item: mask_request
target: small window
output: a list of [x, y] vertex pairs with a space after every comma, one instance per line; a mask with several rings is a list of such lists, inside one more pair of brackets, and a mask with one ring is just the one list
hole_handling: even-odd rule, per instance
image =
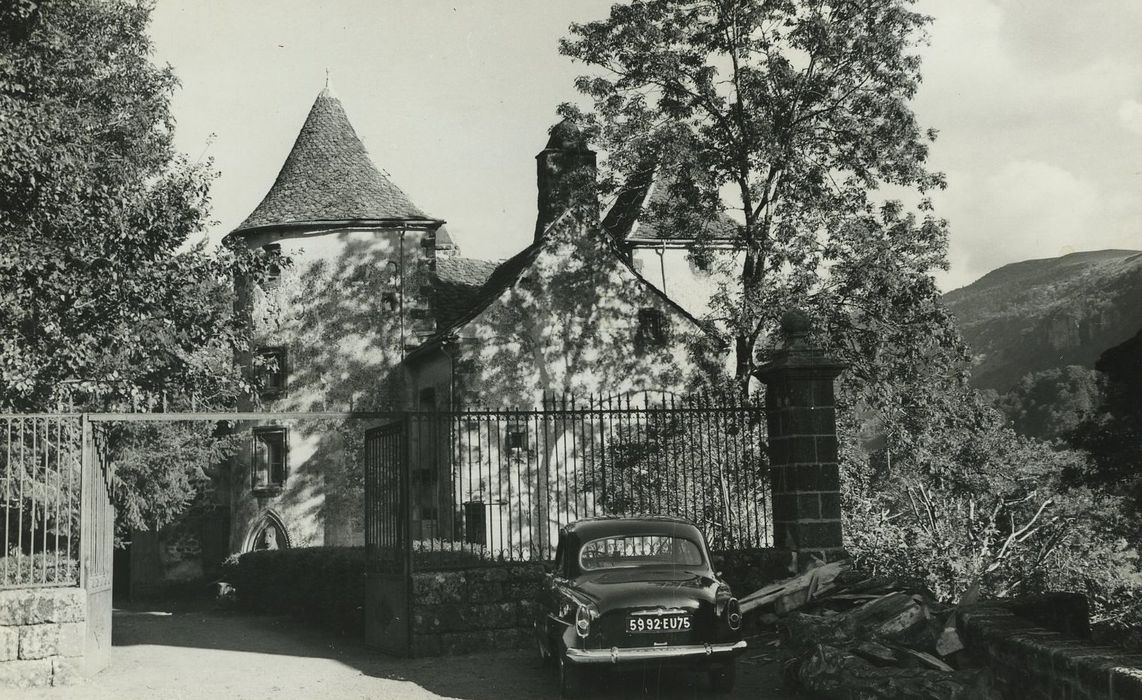
[[255, 491], [276, 490], [282, 488], [285, 482], [288, 462], [288, 429], [273, 427], [271, 428], [255, 428], [253, 432], [252, 451], [252, 487]]
[[270, 257], [271, 261], [266, 280], [266, 288], [272, 288], [278, 286], [281, 276], [281, 268], [279, 262], [281, 255], [281, 244], [268, 244], [261, 247], [263, 251]]
[[640, 354], [660, 349], [666, 346], [669, 340], [669, 327], [666, 317], [659, 309], [651, 308], [641, 308], [638, 313], [638, 324], [635, 334], [635, 350]]
[[424, 388], [419, 392], [418, 403], [418, 410], [423, 411], [432, 411], [436, 410], [436, 395], [435, 388]]
[[712, 266], [711, 253], [707, 251], [691, 251], [687, 256], [689, 267], [692, 273], [697, 274], [708, 274]]
[[506, 435], [506, 445], [507, 449], [513, 452], [517, 452], [527, 450], [527, 433], [526, 429], [519, 429], [509, 428]]
[[259, 395], [264, 399], [271, 399], [280, 398], [286, 395], [288, 368], [288, 354], [285, 347], [267, 347], [259, 349], [258, 354]]

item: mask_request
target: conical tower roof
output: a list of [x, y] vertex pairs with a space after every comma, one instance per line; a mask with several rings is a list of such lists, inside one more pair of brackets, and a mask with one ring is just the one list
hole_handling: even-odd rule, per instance
[[443, 223], [426, 215], [395, 185], [377, 169], [349, 121], [340, 101], [327, 86], [317, 97], [273, 186], [255, 209], [234, 232], [239, 233], [263, 228], [316, 226], [321, 227], [354, 224], [394, 225], [408, 223], [431, 227]]

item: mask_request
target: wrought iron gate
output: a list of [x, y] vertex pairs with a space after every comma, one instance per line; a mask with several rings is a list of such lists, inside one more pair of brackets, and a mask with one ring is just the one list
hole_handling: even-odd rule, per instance
[[411, 654], [411, 550], [409, 538], [409, 471], [407, 467], [407, 419], [369, 430], [365, 433], [365, 539], [367, 562], [365, 624], [367, 644], [392, 654], [406, 656]]
[[81, 584], [87, 595], [87, 614], [85, 652], [85, 671], [92, 674], [108, 665], [111, 643], [112, 621], [112, 583], [115, 510], [110, 499], [111, 467], [106, 448], [105, 425], [92, 422], [85, 414], [82, 419], [82, 510], [80, 570]]
[[0, 558], [0, 589], [67, 587], [85, 590], [87, 606], [84, 668], [86, 673], [94, 673], [107, 666], [111, 642], [113, 537], [115, 512], [110, 497], [112, 469], [108, 459], [102, 426], [83, 414], [0, 414], [0, 511], [4, 540]]

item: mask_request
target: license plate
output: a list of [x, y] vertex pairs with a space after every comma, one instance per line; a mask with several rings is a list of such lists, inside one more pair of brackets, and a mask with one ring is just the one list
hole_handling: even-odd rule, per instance
[[663, 633], [687, 631], [691, 626], [691, 618], [687, 615], [637, 615], [628, 617], [628, 633]]

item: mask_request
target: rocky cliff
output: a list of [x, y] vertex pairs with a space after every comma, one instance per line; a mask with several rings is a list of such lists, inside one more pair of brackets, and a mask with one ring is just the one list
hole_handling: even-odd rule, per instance
[[978, 387], [1005, 392], [1027, 374], [1074, 365], [1092, 368], [1103, 351], [1126, 340], [1142, 329], [1142, 251], [1106, 250], [1070, 254], [1063, 257], [1025, 261], [1000, 267], [971, 284], [946, 294], [943, 299], [958, 321], [960, 329], [972, 349], [976, 362], [972, 382]]

